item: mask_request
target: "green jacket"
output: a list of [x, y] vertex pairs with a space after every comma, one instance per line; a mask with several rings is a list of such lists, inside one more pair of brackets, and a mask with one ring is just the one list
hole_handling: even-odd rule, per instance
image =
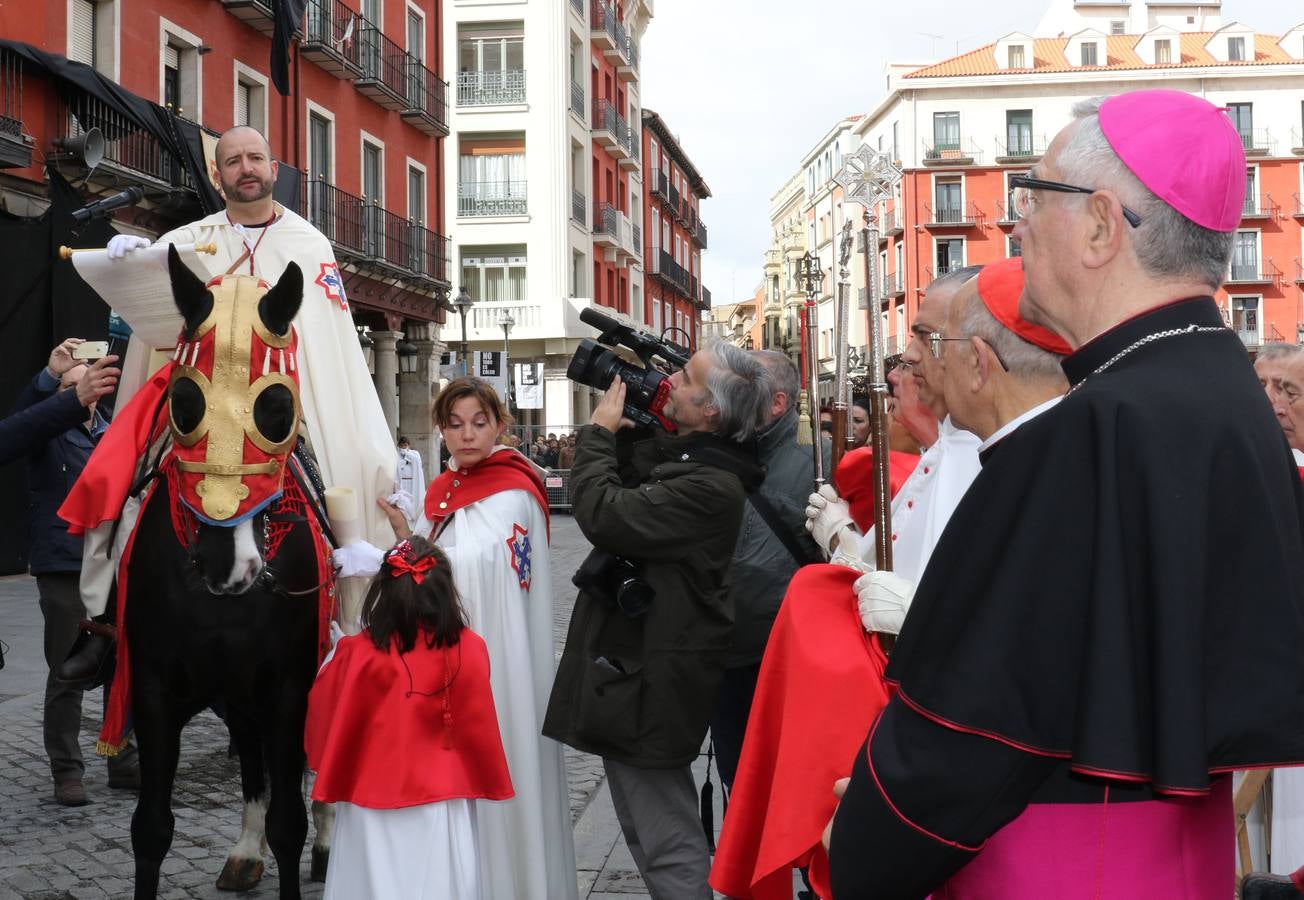
[[578, 749], [634, 766], [665, 769], [689, 764], [699, 753], [714, 706], [732, 636], [733, 610], [728, 588], [730, 565], [743, 514], [744, 490], [757, 488], [764, 476], [753, 444], [739, 445], [702, 432], [680, 437], [659, 432], [633, 445], [626, 465], [618, 464], [616, 436], [602, 427], [589, 425], [581, 429], [571, 476], [572, 514], [593, 547], [641, 563], [641, 577], [656, 594], [646, 614], [632, 619], [608, 601], [582, 589], [577, 599], [543, 727], [544, 734]]

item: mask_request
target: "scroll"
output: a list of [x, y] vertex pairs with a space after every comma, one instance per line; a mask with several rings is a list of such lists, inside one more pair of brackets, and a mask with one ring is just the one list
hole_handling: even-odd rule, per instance
[[[80, 276], [132, 328], [132, 333], [153, 350], [172, 350], [183, 327], [183, 320], [174, 303], [167, 261], [167, 243], [133, 251], [126, 259], [111, 260], [104, 249], [82, 249], [60, 248], [59, 257], [70, 260]], [[216, 245], [175, 244], [182, 261], [203, 281], [209, 281], [210, 273], [198, 253], [216, 253]]]

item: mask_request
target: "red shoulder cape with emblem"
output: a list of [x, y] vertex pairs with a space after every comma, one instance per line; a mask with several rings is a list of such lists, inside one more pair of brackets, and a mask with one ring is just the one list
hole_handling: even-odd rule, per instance
[[428, 487], [425, 500], [425, 514], [434, 524], [436, 533], [446, 518], [458, 510], [502, 491], [519, 489], [528, 491], [539, 504], [550, 527], [549, 504], [544, 484], [531, 463], [518, 451], [505, 447], [497, 450], [475, 466], [464, 469], [447, 469], [435, 478]]
[[[864, 534], [875, 523], [875, 504], [873, 486], [873, 449], [867, 446], [849, 451], [843, 456], [835, 470], [834, 483], [838, 493], [848, 504], [850, 513], [858, 529]], [[889, 451], [889, 469], [890, 495], [894, 497], [913, 472], [921, 458], [918, 454]]]
[[309, 767], [317, 772], [311, 798], [326, 802], [346, 801], [371, 809], [395, 809], [457, 798], [503, 800], [514, 796], [490, 686], [488, 652], [482, 637], [466, 627], [457, 645], [447, 648], [428, 648], [420, 631], [413, 651], [400, 655], [393, 640], [385, 652], [377, 649], [368, 632], [342, 638], [320, 672], [310, 694], [304, 740]]

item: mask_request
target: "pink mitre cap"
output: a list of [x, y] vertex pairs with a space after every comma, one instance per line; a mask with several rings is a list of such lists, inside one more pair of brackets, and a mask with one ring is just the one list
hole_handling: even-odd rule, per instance
[[1203, 99], [1185, 92], [1170, 90], [1143, 90], [1111, 96], [1100, 105], [1099, 121], [1102, 132], [1117, 155], [1149, 190], [1184, 216], [1202, 227], [1219, 232], [1234, 232], [1240, 225], [1247, 182], [1246, 161], [1241, 138], [1224, 111]]

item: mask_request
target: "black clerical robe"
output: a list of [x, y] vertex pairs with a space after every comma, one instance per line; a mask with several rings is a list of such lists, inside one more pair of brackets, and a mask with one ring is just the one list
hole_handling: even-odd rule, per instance
[[[1233, 879], [1229, 771], [1304, 761], [1304, 493], [1286, 444], [1239, 339], [1225, 328], [1215, 302], [1206, 297], [1176, 302], [1129, 320], [1085, 345], [1063, 363], [1073, 389], [1058, 406], [1022, 426], [995, 447], [952, 518], [922, 578], [886, 674], [900, 689], [871, 731], [835, 820], [830, 860], [835, 899], [937, 897], [1139, 896], [1113, 889], [1149, 872], [1169, 877], [1145, 882], [1146, 896], [1223, 897]], [[976, 858], [986, 884], [947, 879]], [[1015, 832], [1033, 848], [1022, 854], [1009, 837]]]

